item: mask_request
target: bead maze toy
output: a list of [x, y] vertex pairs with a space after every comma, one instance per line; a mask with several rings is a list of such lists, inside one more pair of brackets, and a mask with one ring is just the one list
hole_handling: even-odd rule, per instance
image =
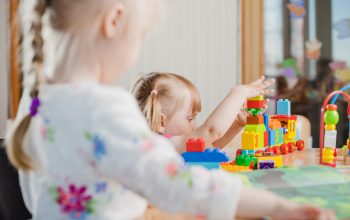
[[[336, 141], [337, 133], [336, 126], [339, 121], [339, 115], [337, 111], [337, 106], [335, 103], [339, 95], [341, 95], [347, 100], [348, 104], [347, 112], [349, 121], [349, 128], [350, 126], [350, 96], [343, 91], [350, 89], [350, 85], [348, 85], [335, 92], [330, 93], [324, 101], [322, 107], [321, 111], [320, 126], [320, 164], [329, 166], [336, 167], [336, 164], [334, 160], [337, 154], [336, 147]], [[350, 138], [348, 138], [346, 145], [342, 149], [344, 156], [347, 147], [348, 151], [348, 156], [350, 151]], [[331, 100], [330, 104], [327, 103]]]
[[263, 113], [265, 101], [262, 95], [247, 100], [247, 110], [251, 115], [247, 117], [247, 123], [242, 134], [242, 144], [241, 149], [237, 149], [235, 161], [228, 162], [229, 160], [226, 154], [217, 149], [211, 150], [205, 148], [205, 142], [201, 139], [189, 139], [186, 144], [186, 151], [182, 155], [187, 165], [200, 165], [210, 169], [220, 168], [230, 172], [247, 171], [255, 169], [268, 169], [282, 167], [283, 165], [282, 154], [292, 153], [296, 150], [304, 150], [304, 141], [300, 139], [299, 133], [296, 127], [297, 116], [291, 114], [291, 104], [289, 100], [281, 99], [277, 101], [277, 115], [270, 116]]

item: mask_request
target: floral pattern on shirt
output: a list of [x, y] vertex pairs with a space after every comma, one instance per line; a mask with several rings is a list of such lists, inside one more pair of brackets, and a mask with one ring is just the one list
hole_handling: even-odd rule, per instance
[[54, 199], [60, 207], [62, 212], [68, 215], [75, 220], [86, 220], [89, 216], [95, 212], [94, 208], [96, 204], [96, 200], [92, 196], [87, 193], [87, 187], [83, 186], [79, 187], [73, 184], [70, 184], [67, 190], [60, 186], [54, 187], [56, 186], [50, 187], [50, 191]]
[[104, 141], [97, 135], [94, 135], [89, 132], [87, 132], [86, 131], [85, 136], [88, 140], [93, 142], [93, 152], [94, 158], [97, 162], [98, 161], [105, 155], [106, 155], [106, 149]]

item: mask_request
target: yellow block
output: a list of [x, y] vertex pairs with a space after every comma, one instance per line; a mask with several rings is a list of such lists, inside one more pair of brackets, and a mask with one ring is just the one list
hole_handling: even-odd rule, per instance
[[246, 171], [250, 171], [252, 170], [248, 167], [250, 166], [242, 166], [230, 163], [230, 162], [226, 163], [222, 163], [220, 164], [222, 169], [223, 169], [229, 172], [237, 172]]
[[250, 131], [244, 131], [242, 135], [242, 149], [245, 150], [256, 150], [260, 148], [259, 145], [259, 137], [257, 133]]
[[296, 121], [294, 120], [288, 120], [288, 122], [287, 127], [288, 131], [285, 135], [286, 142], [290, 142], [295, 139], [296, 135]]
[[274, 161], [275, 165], [275, 168], [282, 167], [283, 165], [283, 160], [281, 155], [277, 155], [273, 156], [266, 156], [258, 157], [258, 164], [261, 161], [265, 161], [270, 160]]
[[247, 99], [249, 100], [256, 100], [254, 101], [264, 100], [264, 96], [262, 95], [257, 96], [252, 98]]

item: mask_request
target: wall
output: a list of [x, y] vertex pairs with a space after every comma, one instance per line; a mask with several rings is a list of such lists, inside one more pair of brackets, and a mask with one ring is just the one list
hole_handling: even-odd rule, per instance
[[163, 71], [181, 74], [193, 81], [200, 91], [202, 99], [202, 112], [199, 117], [199, 121], [203, 121], [227, 93], [231, 87], [241, 82], [240, 65], [240, 1], [224, 0], [217, 1], [211, 0], [172, 0], [167, 2], [167, 6], [166, 15], [163, 21], [158, 24], [153, 32], [147, 37], [138, 63], [131, 73], [122, 77], [121, 84], [125, 87], [129, 88], [141, 72], [146, 73], [153, 71]]
[[8, 0], [0, 0], [0, 139], [4, 138], [5, 129], [7, 120], [8, 112], [8, 62], [9, 56], [7, 39], [8, 41], [7, 33], [8, 33], [7, 29], [8, 21]]

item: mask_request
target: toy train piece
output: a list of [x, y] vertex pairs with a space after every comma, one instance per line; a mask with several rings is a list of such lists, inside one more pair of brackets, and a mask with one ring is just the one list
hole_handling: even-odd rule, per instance
[[263, 109], [264, 98], [262, 95], [248, 100], [247, 103], [247, 109], [252, 115], [247, 117], [247, 124], [242, 135], [242, 148], [237, 150], [236, 156], [250, 154], [257, 156], [261, 156], [265, 153], [269, 153], [276, 155], [291, 153], [295, 150], [304, 150], [304, 141], [300, 139], [299, 133], [296, 127], [297, 116], [291, 114], [291, 110], [290, 112], [291, 105], [290, 101], [281, 99], [277, 101], [277, 114], [273, 116], [269, 116], [261, 113]]

